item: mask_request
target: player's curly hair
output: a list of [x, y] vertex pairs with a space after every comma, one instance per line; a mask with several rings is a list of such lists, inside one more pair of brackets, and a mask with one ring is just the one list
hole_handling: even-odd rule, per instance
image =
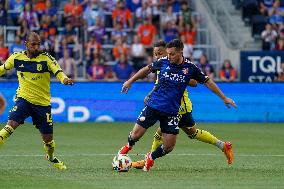
[[174, 47], [179, 50], [183, 50], [184, 46], [181, 40], [179, 39], [175, 39], [171, 40], [168, 44], [167, 42], [166, 48], [170, 48]]

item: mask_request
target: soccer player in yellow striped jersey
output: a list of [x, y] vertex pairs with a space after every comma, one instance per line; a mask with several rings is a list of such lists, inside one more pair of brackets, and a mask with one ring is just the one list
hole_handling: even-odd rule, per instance
[[27, 35], [26, 43], [26, 51], [13, 53], [0, 68], [0, 76], [6, 73], [6, 71], [15, 68], [17, 73], [19, 84], [16, 94], [15, 104], [10, 111], [7, 124], [0, 132], [0, 146], [4, 144], [7, 139], [19, 125], [24, 123], [25, 119], [31, 116], [33, 123], [40, 132], [42, 137], [46, 154], [46, 159], [59, 169], [66, 169], [64, 163], [54, 156], [55, 147], [55, 143], [53, 139], [53, 127], [50, 102], [50, 84], [51, 72], [55, 75], [60, 82], [65, 85], [72, 85], [73, 81], [65, 75], [55, 59], [46, 52], [40, 51], [39, 47], [41, 42], [38, 33], [32, 32]]
[[[233, 160], [232, 146], [230, 142], [224, 142], [218, 139], [206, 130], [197, 129], [195, 125], [196, 125], [194, 120], [192, 116], [192, 104], [188, 96], [188, 92], [186, 89], [181, 100], [181, 105], [179, 111], [180, 120], [179, 122], [179, 126], [187, 135], [191, 139], [196, 139], [200, 141], [214, 145], [223, 151], [227, 159], [227, 164], [232, 164]], [[160, 41], [154, 44], [154, 57], [157, 59], [167, 56], [166, 48], [166, 44], [164, 41]], [[151, 152], [155, 151], [159, 145], [160, 146], [163, 143], [161, 130], [159, 127], [154, 135], [153, 144], [152, 142]], [[136, 162], [132, 162], [132, 167], [140, 169], [144, 167], [145, 163], [144, 159]], [[198, 86], [196, 80], [190, 80], [189, 86], [194, 87]], [[145, 97], [144, 101], [145, 105], [147, 101], [151, 94], [155, 90], [155, 86], [150, 93]], [[156, 80], [156, 84], [159, 82]]]

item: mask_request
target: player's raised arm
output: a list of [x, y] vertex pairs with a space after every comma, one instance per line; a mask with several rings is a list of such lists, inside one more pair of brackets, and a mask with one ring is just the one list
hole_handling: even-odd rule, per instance
[[123, 93], [127, 93], [131, 86], [131, 84], [139, 79], [141, 79], [145, 77], [150, 73], [151, 69], [149, 66], [146, 66], [141, 69], [128, 80], [123, 84], [121, 92]]
[[6, 71], [14, 68], [14, 59], [17, 55], [19, 53], [13, 53], [6, 61], [3, 65], [0, 66], [0, 76], [4, 75], [6, 72]]
[[205, 84], [207, 88], [208, 88], [214, 93], [222, 99], [227, 107], [230, 108], [231, 105], [236, 108], [237, 107], [234, 101], [231, 99], [225, 96], [223, 92], [221, 90], [212, 79], [211, 79], [207, 76], [195, 65], [192, 66], [193, 71], [193, 75], [192, 75], [195, 80], [202, 84]]
[[74, 83], [74, 81], [66, 76], [65, 74], [60, 67], [60, 66], [55, 59], [51, 56], [47, 54], [47, 55], [50, 59], [50, 61], [48, 63], [49, 68], [61, 83], [65, 85], [73, 85]]
[[222, 99], [227, 107], [230, 108], [231, 105], [236, 108], [237, 108], [237, 107], [234, 101], [231, 99], [225, 96], [223, 92], [221, 90], [212, 79], [210, 79], [205, 83], [206, 87], [207, 87], [218, 96]]

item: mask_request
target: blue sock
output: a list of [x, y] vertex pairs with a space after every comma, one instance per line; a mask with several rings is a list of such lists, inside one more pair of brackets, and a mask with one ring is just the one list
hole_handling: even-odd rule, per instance
[[166, 155], [168, 153], [165, 152], [163, 144], [161, 144], [155, 151], [151, 153], [151, 156], [153, 160], [157, 159], [158, 158]]

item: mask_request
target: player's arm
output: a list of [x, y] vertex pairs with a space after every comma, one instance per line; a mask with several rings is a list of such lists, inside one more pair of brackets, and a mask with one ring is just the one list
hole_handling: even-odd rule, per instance
[[72, 79], [67, 77], [65, 73], [64, 73], [60, 67], [60, 66], [54, 58], [50, 56], [50, 61], [48, 63], [49, 68], [52, 72], [62, 84], [67, 85], [73, 85], [73, 83], [74, 83]]
[[145, 66], [136, 73], [128, 80], [123, 84], [121, 92], [123, 92], [127, 93], [130, 88], [132, 83], [133, 83], [139, 79], [141, 79], [147, 76], [150, 72], [150, 68], [147, 66]]
[[194, 65], [193, 65], [192, 69], [194, 70], [193, 73], [193, 79], [194, 79], [200, 83], [205, 84], [206, 87], [208, 88], [214, 93], [222, 99], [226, 106], [230, 108], [230, 105], [234, 106], [235, 108], [237, 107], [234, 101], [231, 99], [225, 96], [223, 92], [221, 90], [212, 79], [211, 79], [202, 72], [199, 68]]
[[123, 84], [121, 92], [127, 93], [131, 86], [131, 84], [139, 79], [141, 79], [145, 77], [151, 72], [155, 72], [160, 69], [160, 62], [155, 62], [151, 64], [147, 66], [146, 66], [141, 69], [128, 80]]
[[14, 68], [14, 59], [16, 55], [16, 53], [13, 53], [6, 61], [3, 65], [0, 66], [0, 76], [4, 75], [6, 72], [6, 71]]
[[237, 107], [234, 101], [231, 99], [225, 96], [223, 92], [221, 90], [212, 79], [209, 79], [205, 84], [206, 87], [208, 88], [214, 93], [221, 98], [227, 107], [230, 108], [230, 104], [231, 105], [236, 108]]

